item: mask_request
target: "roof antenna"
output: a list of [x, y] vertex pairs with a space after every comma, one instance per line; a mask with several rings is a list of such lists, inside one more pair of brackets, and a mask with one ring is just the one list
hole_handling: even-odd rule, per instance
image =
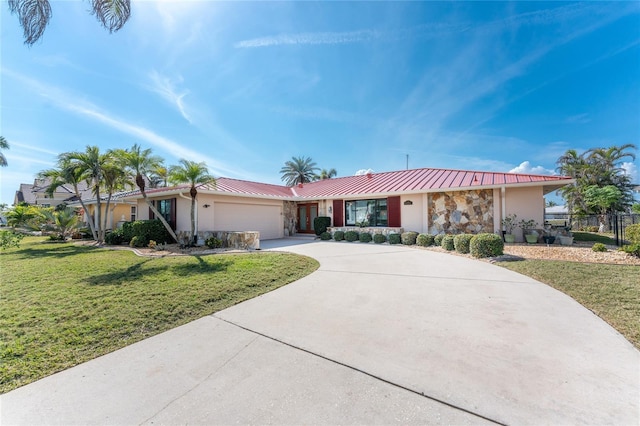
[[409, 154], [406, 154], [406, 170], [410, 169], [409, 168]]

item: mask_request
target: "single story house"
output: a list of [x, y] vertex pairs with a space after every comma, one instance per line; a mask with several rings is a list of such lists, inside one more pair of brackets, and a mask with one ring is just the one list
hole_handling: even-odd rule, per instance
[[[384, 232], [416, 231], [423, 233], [501, 233], [501, 219], [513, 213], [520, 219], [533, 219], [542, 227], [545, 211], [544, 195], [573, 182], [569, 177], [425, 168], [326, 179], [291, 187], [219, 177], [214, 184], [202, 184], [197, 187], [196, 229], [200, 237], [211, 231], [260, 231], [260, 239], [277, 239], [293, 233], [313, 233], [313, 219], [318, 216], [329, 216], [334, 228], [363, 227], [372, 232]], [[190, 205], [189, 184], [172, 187], [149, 189], [146, 194], [179, 235], [187, 235], [190, 231]], [[134, 192], [123, 199], [137, 202], [137, 219], [153, 219], [153, 214], [145, 204], [140, 192]], [[522, 241], [522, 234], [516, 237]]]

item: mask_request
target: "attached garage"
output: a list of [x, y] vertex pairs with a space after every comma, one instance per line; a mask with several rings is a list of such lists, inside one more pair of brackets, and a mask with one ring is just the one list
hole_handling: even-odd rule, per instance
[[260, 239], [264, 240], [282, 238], [283, 232], [283, 222], [281, 212], [281, 206], [277, 205], [244, 204], [240, 203], [230, 203], [217, 201], [214, 205], [214, 230], [219, 231], [256, 231], [260, 232]]

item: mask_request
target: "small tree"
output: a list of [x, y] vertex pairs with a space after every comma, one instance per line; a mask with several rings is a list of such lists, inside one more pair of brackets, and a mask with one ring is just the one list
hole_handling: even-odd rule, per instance
[[607, 213], [611, 210], [613, 206], [617, 204], [623, 195], [621, 191], [616, 187], [612, 185], [608, 185], [604, 187], [600, 187], [593, 185], [586, 188], [584, 192], [584, 196], [587, 206], [597, 213], [600, 223], [600, 231], [604, 231], [606, 228], [606, 219]]
[[46, 220], [45, 229], [57, 233], [61, 238], [63, 240], [70, 236], [78, 227], [79, 223], [79, 219], [73, 208], [67, 208], [57, 211], [44, 210], [44, 216]]

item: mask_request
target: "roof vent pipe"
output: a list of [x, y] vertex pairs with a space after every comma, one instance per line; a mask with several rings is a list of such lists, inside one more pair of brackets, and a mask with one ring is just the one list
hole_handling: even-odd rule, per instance
[[370, 172], [369, 171], [366, 175], [368, 179], [371, 179], [372, 177], [372, 173]]

